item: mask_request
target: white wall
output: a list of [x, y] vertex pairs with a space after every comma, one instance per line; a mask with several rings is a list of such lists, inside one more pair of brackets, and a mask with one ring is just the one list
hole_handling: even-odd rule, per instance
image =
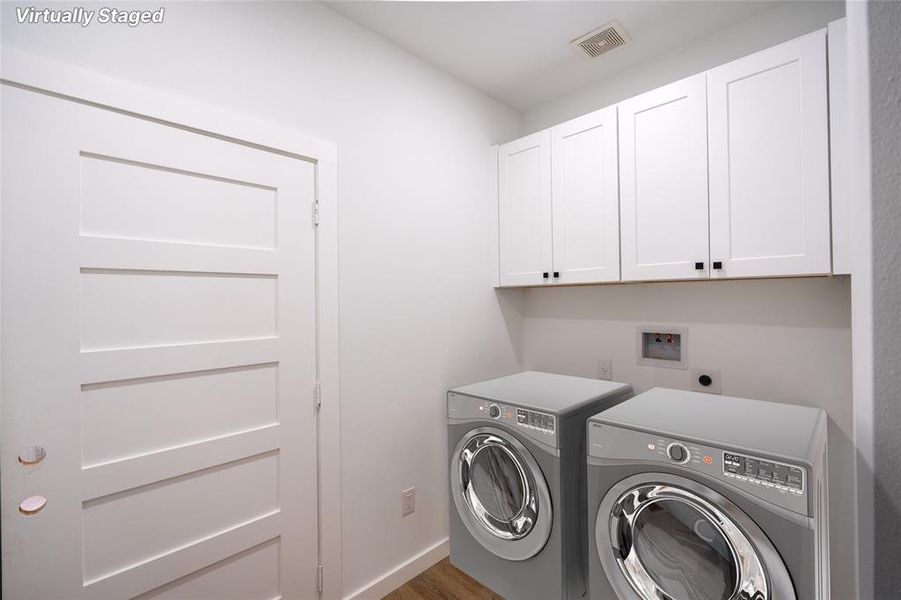
[[[216, 3], [188, 4], [169, 2], [164, 25], [135, 28], [117, 26], [16, 25], [13, 3], [3, 3], [3, 44], [146, 85], [186, 95], [280, 123], [339, 144], [341, 307], [341, 365], [343, 446], [344, 588], [351, 593], [447, 537], [444, 389], [517, 370], [517, 344], [521, 336], [519, 315], [506, 304], [516, 301], [517, 292], [496, 295], [488, 283], [487, 147], [492, 143], [515, 136], [519, 115], [320, 5], [309, 3], [272, 4]], [[401, 520], [400, 490], [416, 485], [419, 502], [414, 516]]]
[[646, 324], [664, 324], [688, 328], [688, 356], [691, 367], [721, 369], [722, 394], [825, 408], [829, 415], [830, 489], [833, 565], [833, 599], [853, 598], [854, 546], [847, 541], [853, 539], [854, 507], [851, 378], [850, 283], [847, 277], [826, 278], [636, 284], [529, 289], [524, 302], [525, 334], [523, 355], [524, 367], [596, 378], [600, 359], [613, 359], [613, 380], [630, 383], [640, 392], [655, 386], [690, 389], [690, 371], [636, 365], [636, 326]]
[[536, 131], [664, 85], [824, 27], [830, 22], [844, 16], [844, 3], [840, 1], [807, 1], [803, 2], [786, 2], [718, 32], [691, 42], [676, 50], [658, 58], [600, 80], [580, 90], [526, 111], [523, 116], [523, 134]]

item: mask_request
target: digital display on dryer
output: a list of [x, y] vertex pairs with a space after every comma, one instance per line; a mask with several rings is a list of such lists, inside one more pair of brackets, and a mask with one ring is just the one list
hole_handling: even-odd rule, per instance
[[522, 426], [546, 431], [553, 432], [555, 428], [555, 420], [554, 416], [523, 409], [517, 409], [517, 423]]
[[723, 452], [723, 470], [724, 474], [743, 480], [797, 493], [803, 493], [804, 477], [802, 468], [763, 459], [751, 457], [733, 453]]

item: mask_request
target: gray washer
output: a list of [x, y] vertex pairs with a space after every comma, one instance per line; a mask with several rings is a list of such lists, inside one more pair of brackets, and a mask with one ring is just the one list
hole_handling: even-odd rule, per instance
[[821, 409], [666, 389], [657, 387], [588, 419], [588, 451], [589, 587], [592, 600], [677, 599], [827, 600], [830, 596], [829, 585], [828, 505], [826, 483], [826, 413]]
[[454, 565], [500, 595], [511, 600], [577, 600], [586, 594], [585, 554], [588, 544], [583, 461], [585, 454], [585, 426], [588, 416], [625, 400], [633, 395], [630, 385], [538, 372], [525, 372], [448, 391], [448, 444], [450, 464], [450, 560]]

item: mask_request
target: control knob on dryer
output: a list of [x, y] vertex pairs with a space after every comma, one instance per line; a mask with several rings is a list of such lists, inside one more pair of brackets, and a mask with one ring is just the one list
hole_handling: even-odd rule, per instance
[[689, 457], [689, 453], [687, 449], [684, 445], [677, 443], [672, 443], [667, 448], [667, 453], [671, 460], [680, 464], [688, 461]]
[[500, 416], [501, 412], [500, 408], [496, 405], [492, 404], [489, 408], [489, 416], [496, 419]]

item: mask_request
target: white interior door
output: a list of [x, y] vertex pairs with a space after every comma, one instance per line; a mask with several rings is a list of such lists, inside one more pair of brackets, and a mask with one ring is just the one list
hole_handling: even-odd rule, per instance
[[498, 181], [499, 205], [500, 282], [502, 286], [533, 285], [549, 282], [552, 269], [551, 224], [551, 149], [549, 129], [503, 145], [499, 149]]
[[616, 107], [608, 107], [552, 128], [553, 272], [559, 274], [559, 283], [588, 283], [618, 281], [620, 277], [619, 260], [619, 185], [617, 147], [617, 118]]
[[826, 47], [825, 29], [711, 70], [708, 74], [710, 157], [710, 245], [713, 277], [781, 276], [829, 273], [831, 268]]
[[701, 74], [663, 87], [628, 100], [619, 105], [622, 266], [622, 280], [696, 279], [708, 277], [708, 249], [707, 129], [705, 75]]
[[[316, 425], [312, 393], [315, 374], [315, 240], [310, 211], [314, 195], [314, 164], [251, 147], [4, 85], [2, 144], [2, 485], [3, 597], [12, 599], [175, 598], [179, 600], [309, 598], [316, 597], [317, 531]], [[36, 444], [46, 449], [45, 459], [29, 467], [17, 461], [17, 455]], [[43, 509], [28, 517], [19, 510], [21, 500], [34, 496], [47, 498]]]

